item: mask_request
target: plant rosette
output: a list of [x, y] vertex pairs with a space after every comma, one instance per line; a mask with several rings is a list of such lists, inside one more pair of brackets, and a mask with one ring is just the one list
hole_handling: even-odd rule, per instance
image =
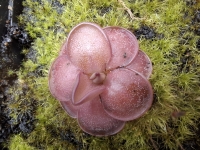
[[151, 85], [148, 80], [152, 72], [152, 64], [148, 56], [140, 50], [138, 42], [135, 36], [129, 31], [120, 27], [110, 27], [102, 28], [96, 24], [87, 22], [83, 22], [74, 27], [69, 34], [67, 39], [64, 43], [58, 56], [51, 66], [49, 74], [49, 88], [52, 95], [59, 101], [63, 108], [71, 117], [76, 118], [80, 127], [86, 132], [92, 135], [99, 136], [113, 135], [119, 132], [124, 126], [126, 121], [133, 120], [140, 117], [151, 107], [153, 99], [153, 93]]

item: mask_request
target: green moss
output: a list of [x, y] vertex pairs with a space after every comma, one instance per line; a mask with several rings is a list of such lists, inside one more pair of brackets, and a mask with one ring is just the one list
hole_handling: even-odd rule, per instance
[[11, 150], [15, 150], [13, 149], [18, 150], [34, 150], [34, 147], [32, 147], [26, 142], [24, 140], [20, 135], [15, 135], [17, 136], [12, 137], [10, 141], [11, 145], [10, 143], [9, 148]]
[[[157, 0], [124, 0], [124, 4], [132, 11], [133, 15], [139, 15], [141, 19], [131, 19], [123, 5], [115, 0], [108, 1], [90, 0], [74, 0], [70, 1], [64, 0], [41, 0], [35, 1], [29, 0], [25, 0], [23, 5], [27, 8], [19, 19], [34, 40], [32, 47], [36, 52], [36, 60], [29, 59], [23, 63], [23, 67], [18, 72], [19, 80], [28, 86], [29, 92], [22, 98], [26, 99], [32, 98], [37, 101], [37, 108], [35, 111], [36, 122], [34, 131], [29, 134], [27, 138], [23, 138], [19, 135], [14, 136], [9, 143], [11, 149], [16, 145], [17, 141], [25, 148], [30, 146], [36, 149], [74, 149], [72, 142], [63, 140], [60, 135], [62, 132], [70, 130], [74, 134], [74, 138], [81, 143], [83, 149], [155, 149], [160, 146], [161, 148], [176, 149], [181, 148], [184, 141], [193, 138], [197, 129], [198, 121], [200, 117], [200, 102], [198, 99], [200, 91], [200, 82], [199, 78], [200, 70], [200, 53], [195, 44], [198, 38], [193, 32], [190, 22], [194, 15], [195, 6], [187, 7], [185, 0], [167, 0], [163, 1]], [[162, 34], [164, 38], [156, 38], [152, 40], [148, 40], [143, 38], [139, 39], [141, 49], [147, 53], [153, 62], [153, 73], [150, 80], [152, 84], [155, 94], [153, 106], [144, 116], [136, 120], [128, 122], [123, 130], [118, 134], [113, 136], [100, 138], [85, 135], [78, 126], [76, 120], [71, 118], [63, 112], [59, 104], [51, 95], [48, 89], [48, 71], [52, 62], [57, 56], [60, 48], [73, 26], [84, 21], [96, 22], [102, 26], [113, 26], [115, 25], [134, 30], [143, 25], [149, 26], [155, 30], [157, 34]], [[22, 99], [16, 95], [15, 101], [10, 107], [11, 109], [23, 107], [16, 104], [21, 103]], [[183, 116], [175, 118], [172, 114], [181, 111], [186, 112]], [[17, 114], [14, 110], [11, 116], [17, 117], [20, 111]], [[54, 2], [58, 2], [63, 5], [58, 6], [54, 5]], [[185, 53], [188, 49], [190, 51], [189, 56]], [[183, 63], [182, 59], [186, 59], [186, 63]], [[198, 9], [199, 4], [195, 4]], [[28, 49], [24, 52], [28, 53]]]

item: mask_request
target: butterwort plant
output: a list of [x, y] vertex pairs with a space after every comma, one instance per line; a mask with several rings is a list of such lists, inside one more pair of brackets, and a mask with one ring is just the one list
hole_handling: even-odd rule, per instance
[[49, 88], [52, 95], [59, 101], [63, 108], [71, 117], [76, 118], [80, 127], [86, 132], [92, 135], [99, 136], [104, 136], [116, 134], [124, 127], [126, 121], [133, 120], [140, 117], [151, 107], [153, 98], [153, 93], [151, 85], [148, 80], [152, 72], [152, 65], [148, 56], [139, 49], [139, 45], [137, 39], [130, 31], [120, 27], [109, 27], [101, 28], [98, 24], [87, 22], [83, 22], [74, 27], [69, 34], [60, 51], [58, 56], [54, 61], [51, 66], [49, 74]]

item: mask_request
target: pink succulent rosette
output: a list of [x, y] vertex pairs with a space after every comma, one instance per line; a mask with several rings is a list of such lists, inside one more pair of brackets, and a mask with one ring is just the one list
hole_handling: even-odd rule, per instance
[[69, 34], [67, 39], [61, 49], [60, 54], [53, 63], [50, 69], [49, 78], [49, 86], [51, 94], [59, 101], [64, 109], [71, 117], [76, 118], [80, 127], [86, 132], [92, 135], [100, 136], [111, 135], [120, 131], [124, 126], [126, 121], [133, 120], [143, 115], [151, 106], [153, 98], [153, 94], [151, 85], [148, 80], [149, 77], [152, 71], [152, 65], [150, 60], [146, 54], [140, 50], [136, 37], [129, 31], [120, 27], [110, 27], [102, 28], [96, 24], [87, 22], [83, 22], [74, 27]]

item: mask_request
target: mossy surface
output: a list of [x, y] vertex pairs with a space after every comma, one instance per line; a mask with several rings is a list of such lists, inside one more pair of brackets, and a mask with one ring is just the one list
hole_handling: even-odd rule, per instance
[[[183, 149], [187, 146], [187, 141], [194, 141], [199, 148], [200, 138], [197, 132], [199, 132], [200, 108], [200, 50], [197, 44], [200, 38], [196, 31], [200, 29], [200, 21], [195, 19], [197, 10], [200, 6], [200, 1], [184, 0], [112, 0], [108, 1], [104, 0], [44, 0], [25, 0], [24, 5], [25, 9], [19, 20], [34, 40], [30, 49], [23, 50], [26, 57], [22, 67], [17, 73], [19, 82], [17, 87], [22, 90], [26, 85], [27, 93], [22, 95], [14, 94], [15, 98], [10, 106], [11, 112], [11, 116], [15, 119], [20, 113], [24, 111], [23, 106], [28, 110], [29, 106], [24, 101], [34, 100], [34, 111], [31, 111], [35, 117], [34, 126], [34, 130], [30, 133], [14, 135], [10, 140], [8, 144], [10, 149], [15, 148], [15, 145], [20, 144], [20, 149], [46, 149], [50, 150], [61, 149], [87, 149], [91, 150], [98, 149], [120, 150], [137, 149], [145, 150], [150, 149]], [[80, 129], [75, 119], [69, 117], [60, 106], [58, 102], [51, 95], [48, 88], [48, 73], [51, 63], [58, 55], [59, 50], [72, 27], [83, 21], [95, 22], [103, 27], [108, 26], [120, 26], [128, 29], [138, 35], [140, 48], [148, 54], [153, 64], [153, 73], [150, 79], [154, 92], [154, 101], [150, 110], [142, 117], [136, 120], [128, 122], [123, 130], [119, 133], [115, 135], [101, 138], [88, 135]], [[11, 92], [16, 91], [16, 87], [12, 87]]]

